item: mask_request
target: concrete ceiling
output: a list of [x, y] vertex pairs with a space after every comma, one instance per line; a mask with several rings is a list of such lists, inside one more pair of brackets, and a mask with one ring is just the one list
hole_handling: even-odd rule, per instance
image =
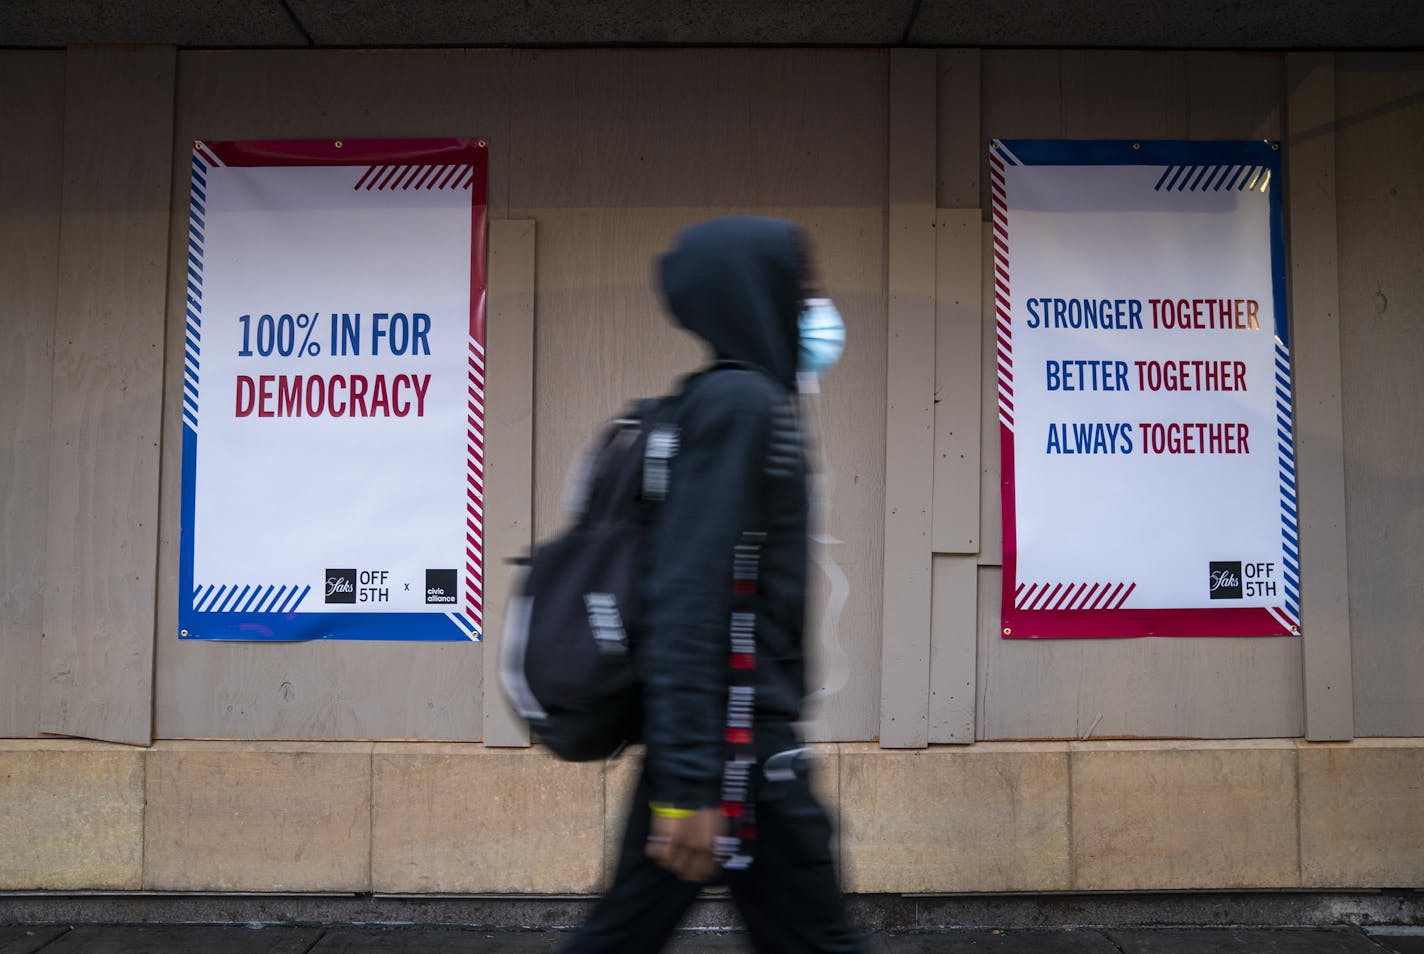
[[1410, 49], [1424, 48], [1424, 2], [1417, 0], [939, 0], [0, 0], [0, 48], [54, 48], [74, 44], [169, 44], [187, 48], [659, 46], [663, 45], [1021, 47], [1301, 50]]

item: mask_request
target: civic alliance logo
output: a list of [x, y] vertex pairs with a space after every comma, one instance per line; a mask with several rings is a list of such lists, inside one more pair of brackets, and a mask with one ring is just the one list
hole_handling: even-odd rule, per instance
[[453, 569], [426, 569], [426, 588], [425, 603], [430, 604], [455, 604], [457, 600], [457, 571]]

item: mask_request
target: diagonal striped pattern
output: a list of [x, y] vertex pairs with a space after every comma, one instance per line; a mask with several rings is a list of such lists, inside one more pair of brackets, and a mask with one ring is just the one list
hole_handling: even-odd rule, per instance
[[310, 592], [311, 586], [263, 584], [210, 584], [205, 586], [200, 584], [193, 588], [193, 609], [197, 612], [214, 613], [229, 612], [252, 613], [294, 613]]
[[462, 633], [464, 633], [471, 641], [479, 641], [481, 637], [478, 629], [475, 625], [466, 615], [458, 613], [446, 613], [446, 617], [454, 623]]
[[1052, 582], [1041, 582], [1030, 584], [1019, 584], [1015, 592], [1014, 605], [1017, 610], [1040, 611], [1113, 610], [1122, 608], [1136, 587], [1135, 583], [1118, 582], [1076, 583]]
[[485, 411], [484, 400], [485, 378], [485, 356], [483, 346], [472, 337], [470, 341], [468, 373], [467, 450], [468, 461], [467, 486], [466, 571], [467, 575], [466, 598], [466, 612], [475, 621], [482, 620], [483, 596], [483, 581], [482, 540], [484, 489], [483, 479]]
[[1012, 353], [1012, 333], [1005, 163], [1021, 164], [1002, 142], [995, 140], [990, 159], [996, 326], [996, 342], [998, 377], [999, 415], [1001, 423], [1011, 434], [1014, 428]]
[[1266, 192], [1271, 178], [1271, 171], [1263, 166], [1230, 165], [1206, 166], [1174, 165], [1166, 168], [1154, 187], [1154, 191], [1178, 192], [1183, 191], [1201, 192], [1212, 191], [1255, 191]]
[[476, 178], [473, 164], [451, 164], [399, 165], [370, 165], [354, 186], [357, 191], [460, 190], [471, 189]]
[[209, 170], [220, 163], [202, 142], [195, 142], [192, 160], [192, 176], [190, 196], [189, 241], [185, 280], [185, 342], [182, 416], [185, 426], [196, 434], [199, 421], [199, 374], [202, 331], [203, 265], [205, 252], [206, 208]]
[[1290, 359], [1285, 345], [1278, 337], [1275, 342], [1275, 371], [1278, 469], [1281, 485], [1281, 508], [1285, 603], [1284, 615], [1272, 607], [1272, 614], [1291, 632], [1298, 632], [1300, 615], [1299, 535], [1291, 402]]

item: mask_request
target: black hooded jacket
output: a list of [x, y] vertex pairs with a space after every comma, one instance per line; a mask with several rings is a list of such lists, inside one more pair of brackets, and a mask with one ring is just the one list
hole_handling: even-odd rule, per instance
[[758, 740], [788, 737], [805, 692], [803, 643], [807, 556], [806, 466], [794, 396], [805, 252], [801, 231], [786, 221], [743, 217], [714, 220], [686, 230], [659, 263], [659, 281], [668, 306], [678, 323], [710, 344], [718, 360], [737, 363], [690, 378], [678, 407], [679, 449], [672, 465], [669, 492], [653, 525], [644, 585], [643, 633], [637, 657], [645, 691], [647, 763], [654, 801], [692, 809], [716, 804], [724, 759], [734, 550], [743, 532], [764, 532], [756, 599], [755, 723]]

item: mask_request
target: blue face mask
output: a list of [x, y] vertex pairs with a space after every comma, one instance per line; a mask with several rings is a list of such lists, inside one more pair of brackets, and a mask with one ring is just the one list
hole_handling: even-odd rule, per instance
[[823, 375], [833, 367], [843, 354], [846, 335], [844, 321], [831, 299], [805, 299], [798, 321], [799, 337], [798, 371], [805, 374]]

